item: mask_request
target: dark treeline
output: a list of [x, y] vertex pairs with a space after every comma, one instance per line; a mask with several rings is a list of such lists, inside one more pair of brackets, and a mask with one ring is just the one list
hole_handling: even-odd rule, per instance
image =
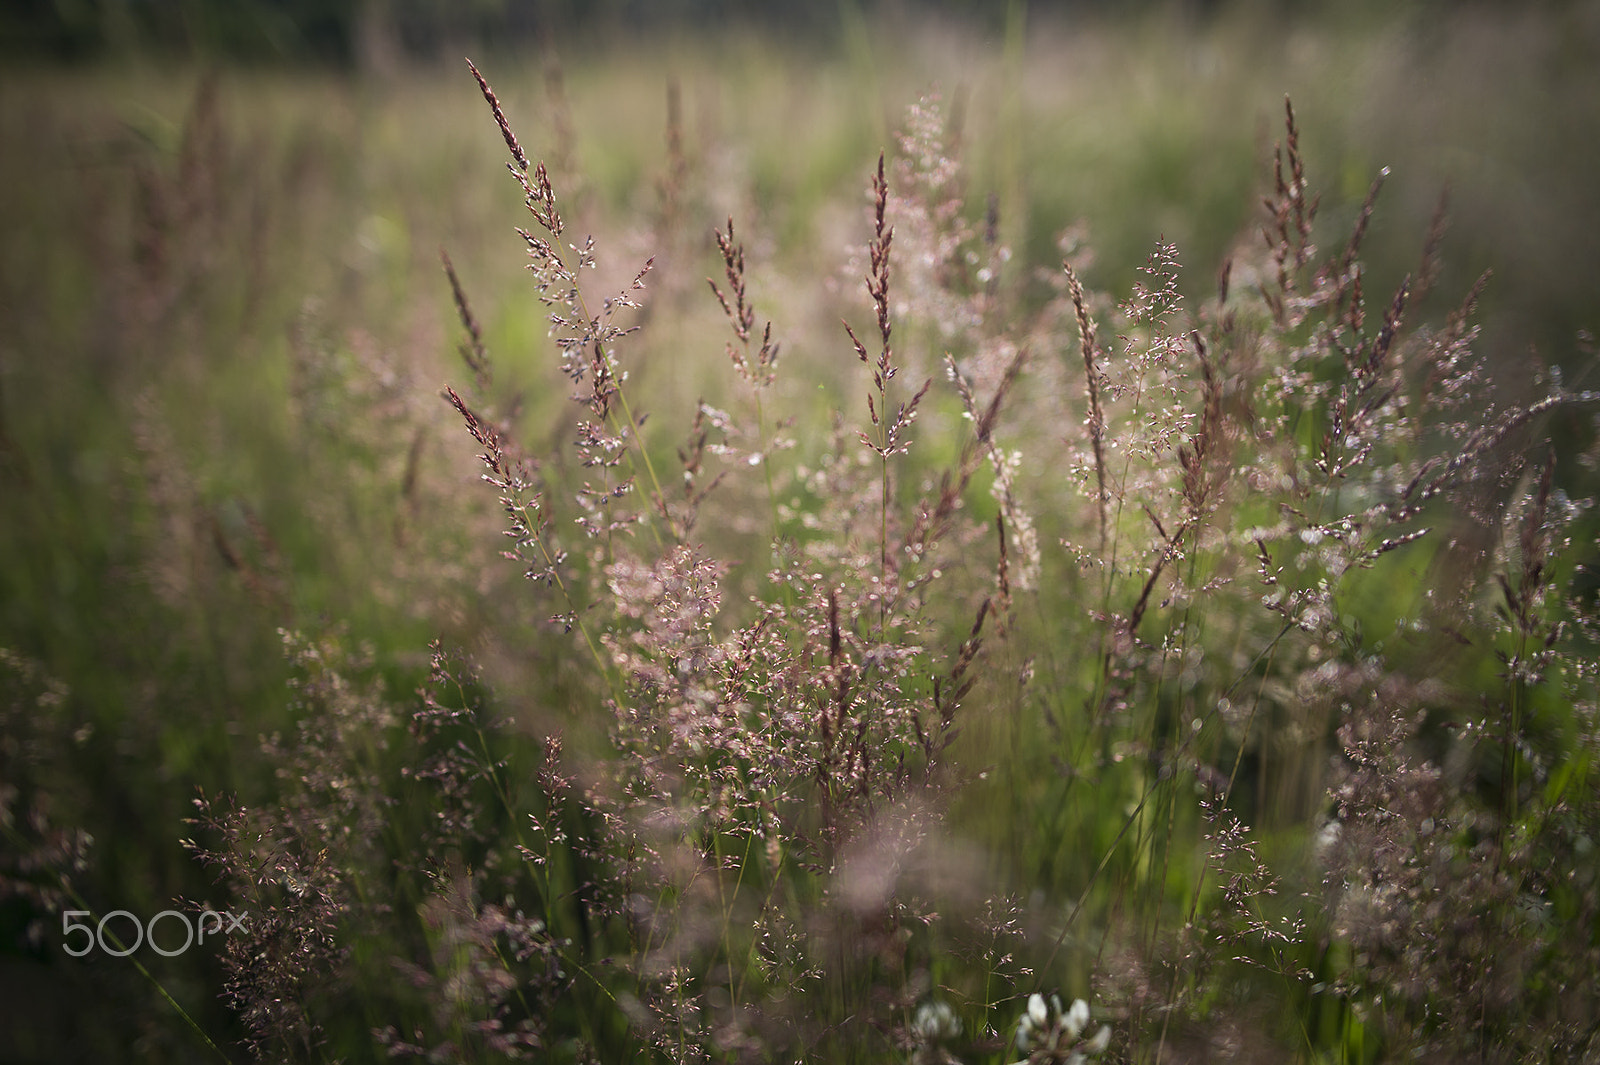
[[[955, 16], [998, 29], [1015, 10], [1107, 16], [1170, 13], [1202, 18], [1232, 4], [1223, 0], [824, 0], [797, 3], [793, 0], [9, 0], [0, 6], [0, 55], [46, 62], [78, 62], [143, 52], [207, 59], [273, 63], [286, 61], [349, 65], [400, 58], [431, 59], [459, 51], [460, 46], [518, 47], [569, 34], [612, 34], [675, 28], [750, 26], [818, 37], [832, 36], [843, 20], [880, 14]], [[1243, 0], [1266, 14], [1304, 14], [1320, 8], [1313, 0]], [[1378, 0], [1357, 0], [1340, 10], [1391, 11], [1394, 5]], [[1409, 6], [1440, 6], [1446, 0], [1421, 0]]]
[[[79, 61], [138, 51], [177, 53], [208, 58], [253, 61], [305, 61], [348, 65], [383, 55], [429, 59], [466, 44], [515, 47], [538, 43], [552, 35], [624, 32], [635, 29], [753, 24], [809, 33], [826, 33], [853, 9], [865, 13], [884, 6], [879, 0], [847, 0], [843, 3], [794, 3], [789, 0], [14, 0], [0, 7], [0, 52], [49, 60]], [[1005, 4], [970, 0], [932, 0], [914, 5], [982, 19], [1003, 20]]]
[[[219, 59], [254, 61], [305, 61], [345, 65], [383, 56], [436, 57], [464, 43], [514, 47], [537, 43], [551, 35], [600, 33], [673, 26], [758, 24], [811, 33], [827, 32], [848, 9], [867, 10], [883, 6], [876, 0], [848, 0], [844, 3], [795, 3], [784, 0], [13, 0], [0, 6], [0, 52], [45, 60], [83, 61], [136, 51], [153, 51]], [[1002, 18], [1005, 5], [972, 0], [936, 0], [922, 5], [982, 18]]]

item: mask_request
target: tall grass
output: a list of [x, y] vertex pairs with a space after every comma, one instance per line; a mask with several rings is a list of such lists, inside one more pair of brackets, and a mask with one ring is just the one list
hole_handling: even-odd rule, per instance
[[[102, 584], [170, 637], [174, 660], [119, 713], [73, 689], [107, 682], [47, 634], [3, 660], [7, 922], [31, 937], [8, 964], [131, 1004], [120, 1019], [144, 1056], [339, 1059], [1137, 1061], [1442, 1058], [1582, 1060], [1595, 1054], [1596, 802], [1592, 600], [1580, 578], [1586, 520], [1550, 428], [1597, 398], [1551, 374], [1509, 399], [1491, 384], [1475, 316], [1483, 281], [1451, 291], [1443, 213], [1388, 283], [1364, 258], [1383, 226], [1382, 172], [1347, 208], [1318, 199], [1318, 160], [1288, 108], [1265, 162], [1265, 210], [1200, 283], [1181, 245], [1159, 239], [1131, 283], [1109, 296], [1079, 228], [1010, 244], [1012, 195], [991, 180], [975, 97], [927, 95], [894, 120], [888, 151], [861, 151], [843, 207], [801, 174], [775, 173], [732, 196], [714, 146], [693, 145], [681, 90], [670, 90], [658, 161], [597, 171], [569, 116], [552, 122], [546, 163], [523, 130], [533, 110], [476, 70], [483, 140], [508, 153], [530, 312], [476, 299], [485, 274], [512, 274], [476, 205], [440, 271], [415, 235], [425, 214], [374, 171], [345, 177], [373, 199], [321, 301], [263, 307], [296, 224], [250, 220], [280, 210], [202, 92], [168, 170], [143, 173], [136, 198], [102, 203], [144, 265], [117, 276], [117, 392], [138, 384], [128, 428], [95, 429], [130, 461], [105, 479], [140, 509]], [[66, 959], [53, 932], [61, 910], [163, 909], [172, 897], [251, 915], [215, 952], [144, 970]], [[38, 519], [12, 533], [34, 559], [83, 502], [22, 416], [6, 473]], [[195, 864], [155, 870], [104, 794], [137, 796], [130, 814], [177, 824], [175, 778], [204, 785], [183, 836]], [[161, 719], [189, 655], [216, 671], [213, 715]], [[237, 291], [209, 265], [220, 236], [256, 232], [262, 251]], [[462, 356], [441, 399], [418, 387], [450, 316]], [[222, 470], [205, 453], [236, 431], [258, 434], [260, 469]], [[818, 233], [849, 244], [823, 286], [800, 286]], [[435, 308], [385, 325], [425, 259]], [[104, 626], [102, 646], [128, 661], [162, 641]], [[545, 84], [550, 108], [582, 107], [577, 79]], [[229, 334], [256, 339], [236, 364], [207, 354]], [[34, 1023], [20, 1053], [48, 1057], [46, 1024]], [[594, 226], [623, 206], [638, 224]]]
[[[442, 832], [387, 859], [415, 869], [426, 952], [407, 961], [434, 1021], [375, 1030], [394, 1054], [506, 1053], [556, 1044], [584, 1055], [619, 1037], [670, 1059], [957, 1060], [1020, 1053], [1031, 1061], [1191, 1058], [1219, 1039], [1265, 1054], [1563, 1056], [1593, 1049], [1591, 958], [1595, 896], [1559, 874], [1600, 813], [1585, 772], [1594, 709], [1581, 646], [1561, 638], [1582, 607], [1549, 595], [1552, 553], [1576, 506], [1552, 496], [1551, 458], [1523, 458], [1542, 414], [1597, 397], [1556, 391], [1529, 408], [1496, 405], [1470, 348], [1473, 292], [1442, 328], [1413, 327], [1407, 306], [1437, 271], [1427, 248], [1416, 278], [1369, 309], [1359, 250], [1383, 180], [1380, 174], [1349, 238], [1324, 255], [1292, 108], [1276, 156], [1261, 253], [1226, 266], [1217, 298], [1185, 313], [1174, 246], [1159, 244], [1129, 298], [1114, 306], [1088, 295], [1068, 262], [1057, 295], [1034, 314], [1008, 313], [993, 282], [1006, 250], [969, 215], [935, 102], [912, 110], [893, 196], [884, 159], [871, 177], [865, 275], [875, 354], [846, 319], [842, 332], [865, 370], [863, 412], [839, 412], [824, 452], [792, 457], [769, 448], [757, 399], [782, 369], [767, 327], [752, 371], [744, 249], [718, 233], [731, 299], [711, 283], [737, 341], [730, 364], [751, 391], [745, 415], [697, 408], [674, 476], [660, 474], [629, 386], [627, 311], [639, 309], [651, 262], [616, 296], [593, 294], [594, 240], [571, 243], [549, 173], [527, 155], [477, 69], [534, 226], [520, 231], [577, 409], [570, 459], [526, 453], [486, 392], [489, 362], [467, 297], [454, 285], [478, 397], [448, 391], [501, 498], [514, 560], [587, 665], [572, 695], [610, 713], [613, 753], [575, 790], [553, 748], [519, 790], [489, 744], [482, 714], [426, 696], [415, 727], [477, 734], [401, 776], [436, 783]], [[313, 1049], [326, 1024], [305, 980], [349, 988], [351, 963], [335, 932], [371, 918], [365, 877], [385, 786], [348, 775], [380, 721], [330, 698], [282, 755], [305, 795], [254, 831], [295, 861], [258, 868], [241, 823], [204, 806], [224, 845], [202, 849], [271, 922], [229, 945], [230, 990], [261, 1053]], [[896, 349], [894, 284], [912, 291], [904, 312], [938, 321], [961, 450], [942, 470], [915, 453], [933, 380], [896, 382], [916, 356]], [[749, 512], [773, 552], [744, 604], [727, 601], [706, 517], [758, 465], [769, 471], [745, 496], [802, 501]], [[1409, 564], [1447, 568], [1449, 581], [1410, 577], [1409, 602], [1362, 604]], [[1058, 550], [1041, 549], [1034, 513], [1051, 513]], [[1025, 455], [1056, 447], [1061, 458], [1032, 478]], [[287, 951], [298, 961], [280, 976], [261, 960]], [[1098, 316], [1115, 329], [1116, 347], [1099, 343]], [[896, 247], [921, 252], [898, 277]], [[1437, 670], [1446, 639], [1457, 666]]]

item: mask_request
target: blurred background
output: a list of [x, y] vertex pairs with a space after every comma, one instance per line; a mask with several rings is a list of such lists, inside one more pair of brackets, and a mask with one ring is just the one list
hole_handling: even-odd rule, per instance
[[[506, 93], [542, 91], [569, 78], [561, 105], [608, 207], [620, 206], [624, 183], [660, 161], [667, 83], [682, 85], [689, 150], [712, 152], [751, 108], [734, 106], [753, 90], [765, 108], [779, 92], [817, 94], [782, 104], [816, 142], [778, 164], [764, 157], [788, 139], [753, 145], [756, 195], [839, 179], [834, 162], [887, 137], [910, 97], [936, 87], [958, 101], [985, 153], [969, 160], [984, 180], [1003, 190], [1034, 260], [1049, 261], [1060, 228], [1083, 219], [1111, 275], [1124, 277], [1159, 232], [1178, 241], [1194, 267], [1210, 269], [1249, 219], [1284, 93], [1296, 98], [1330, 211], [1359, 198], [1380, 166], [1395, 175], [1384, 202], [1393, 254], [1417, 241], [1443, 190], [1451, 189], [1455, 280], [1495, 267], [1486, 327], [1501, 350], [1559, 361], [1593, 317], [1597, 208], [1587, 178], [1596, 163], [1594, 62], [1600, 9], [1580, 0], [1510, 3], [1137, 0], [1122, 3], [953, 0], [814, 3], [595, 0], [13, 0], [0, 13], [9, 112], [29, 112], [25, 86], [100, 83], [123, 131], [150, 149], [173, 149], [185, 102], [203, 72], [251, 80], [241, 99], [225, 87], [220, 105], [256, 113], [314, 91], [377, 115], [409, 92], [430, 100], [435, 110], [460, 97], [459, 59], [469, 53], [495, 69]], [[60, 152], [93, 150], [72, 124], [35, 124], [45, 143], [29, 145], [36, 170]], [[420, 113], [405, 133], [418, 156], [449, 152]], [[549, 111], [522, 120], [536, 144], [545, 132], [532, 124], [556, 117]], [[316, 118], [281, 116], [307, 135]], [[100, 161], [124, 149], [99, 138]]]
[[[1213, 294], [1220, 265], [1259, 222], [1286, 94], [1293, 99], [1327, 241], [1342, 240], [1380, 169], [1390, 168], [1367, 245], [1374, 302], [1417, 268], [1442, 195], [1449, 204], [1442, 273], [1420, 315], [1441, 323], [1485, 270], [1481, 347], [1512, 398], [1600, 385], [1590, 338], [1600, 316], [1600, 2], [1396, 2], [800, 3], [752, 0], [9, 0], [0, 10], [0, 600], [7, 825], [43, 807], [37, 838], [71, 850], [78, 829], [94, 840], [78, 888], [97, 908], [156, 913], [175, 897], [204, 898], [211, 882], [180, 844], [197, 788], [259, 801], [276, 787], [257, 738], [292, 723], [280, 629], [338, 632], [371, 682], [405, 694], [425, 671], [430, 639], [471, 649], [509, 705], [541, 683], [541, 631], [498, 552], [497, 523], [469, 442], [438, 390], [471, 376], [455, 356], [460, 328], [438, 251], [449, 251], [499, 361], [497, 389], [536, 426], [565, 401], [522, 266], [520, 193], [503, 169], [505, 146], [461, 57], [477, 61], [533, 158], [546, 160], [574, 230], [597, 235], [606, 288], [658, 256], [639, 372], [653, 407], [676, 415], [725, 386], [722, 316], [701, 280], [720, 269], [710, 231], [732, 215], [750, 248], [752, 297], [804, 374], [787, 401], [837, 405], [854, 358], [837, 336], [840, 304], [861, 298], [846, 264], [864, 242], [867, 175], [920, 96], [939, 93], [966, 161], [971, 203], [988, 203], [1025, 303], [1070, 250], [1092, 287], [1122, 297], [1159, 237], [1176, 242], [1192, 299]], [[194, 1041], [128, 967], [66, 965], [39, 930], [37, 900], [13, 890], [0, 905], [0, 1061], [190, 1059]], [[205, 958], [161, 960], [163, 985], [216, 1032], [229, 1032]], [[1559, 481], [1575, 494], [1594, 480], [1592, 417], [1572, 412], [1556, 423]], [[15, 884], [37, 876], [8, 836], [1, 871]], [[106, 1027], [83, 1028], [83, 1002], [95, 1002]]]

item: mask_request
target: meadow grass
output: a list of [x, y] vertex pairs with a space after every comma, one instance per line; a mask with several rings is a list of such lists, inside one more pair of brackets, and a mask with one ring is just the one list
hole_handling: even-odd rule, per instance
[[[393, 79], [184, 78], [121, 69], [8, 83], [0, 470], [6, 494], [4, 647], [6, 1001], [18, 1059], [1586, 1060], [1597, 1053], [1590, 360], [1573, 331], [1592, 205], [1559, 167], [1551, 207], [1518, 214], [1505, 161], [1456, 176], [1454, 229], [1433, 239], [1439, 168], [1519, 152], [1583, 161], [1591, 68], [1555, 61], [1580, 15], [1478, 16], [1403, 36], [1235, 19], [1167, 28], [1034, 25], [1027, 48], [904, 26], [893, 58], [865, 33], [845, 59], [733, 37]], [[174, 904], [248, 909], [250, 929], [224, 945], [170, 959], [67, 958], [61, 911], [151, 915]], [[1380, 107], [1433, 81], [1465, 86], [1494, 55], [1516, 104], [1552, 116], [1477, 136], [1476, 96], [1457, 109]], [[1520, 217], [1564, 267], [1519, 282]]]

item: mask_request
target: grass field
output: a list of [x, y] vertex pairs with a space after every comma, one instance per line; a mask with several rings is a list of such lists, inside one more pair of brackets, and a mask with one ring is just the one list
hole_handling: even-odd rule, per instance
[[[0, 1061], [372, 1060], [1068, 1062], [1600, 1060], [1596, 621], [1594, 350], [1600, 16], [1578, 5], [1291, 23], [1253, 12], [1108, 24], [1014, 17], [1003, 29], [846, 20], [837, 47], [693, 32], [534, 55], [474, 55], [504, 114], [503, 129], [465, 64], [379, 76], [126, 64], [0, 74], [0, 1029]], [[246, 919], [188, 950], [117, 953], [165, 910], [164, 947], [206, 907]]]

